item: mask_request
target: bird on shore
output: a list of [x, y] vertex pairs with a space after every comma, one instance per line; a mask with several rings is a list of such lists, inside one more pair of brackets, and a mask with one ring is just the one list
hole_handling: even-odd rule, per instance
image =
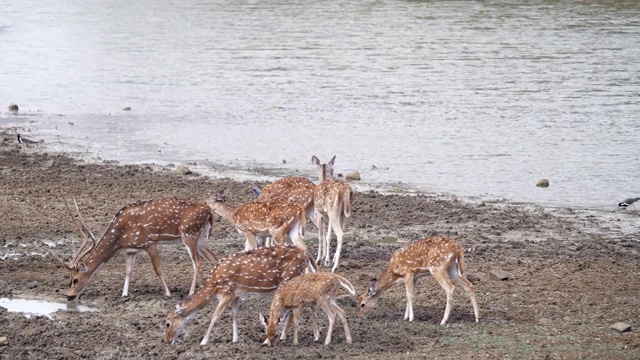
[[639, 200], [640, 200], [640, 197], [635, 197], [637, 198], [628, 198], [618, 204], [618, 206], [622, 208], [626, 208], [631, 205], [632, 206], [633, 206], [635, 210], [635, 206], [634, 203]]
[[18, 134], [20, 133], [16, 134], [17, 142], [24, 146], [25, 146], [28, 144], [33, 144], [37, 143], [42, 142], [42, 140], [38, 141], [33, 141], [35, 140], [28, 139], [22, 136], [22, 134]]

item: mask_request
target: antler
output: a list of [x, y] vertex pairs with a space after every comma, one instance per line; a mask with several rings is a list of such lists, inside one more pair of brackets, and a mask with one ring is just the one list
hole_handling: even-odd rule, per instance
[[[88, 229], [85, 224], [81, 214], [75, 198], [73, 200], [80, 222], [75, 219], [68, 205], [67, 200], [63, 198], [64, 203], [67, 210], [72, 220], [72, 224], [75, 225], [82, 235], [84, 240], [82, 244], [78, 249], [74, 255], [71, 261], [67, 262], [62, 261], [59, 257], [55, 256], [64, 264], [64, 266], [71, 270], [75, 269], [75, 268], [80, 260], [94, 249], [96, 245], [97, 241], [93, 234]], [[88, 241], [89, 237], [92, 239], [92, 245], [86, 250], [84, 252], [82, 251], [85, 247]]]

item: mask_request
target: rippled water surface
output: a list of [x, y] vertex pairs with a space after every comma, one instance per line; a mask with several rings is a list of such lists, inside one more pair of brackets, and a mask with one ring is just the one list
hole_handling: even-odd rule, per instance
[[[451, 193], [459, 196], [613, 210], [619, 200], [640, 194], [640, 145], [640, 1], [245, 1], [4, 1], [0, 2], [0, 112], [0, 123], [19, 123], [28, 136], [45, 140], [48, 145], [87, 158], [115, 159], [126, 162], [197, 162], [205, 172], [223, 164], [249, 177], [244, 169], [267, 168], [276, 176], [298, 172], [312, 176], [311, 154], [326, 160], [335, 153], [337, 171], [360, 170], [365, 186]], [[6, 106], [13, 102], [21, 106], [18, 116], [7, 115]], [[534, 186], [540, 178], [549, 178], [551, 186], [545, 190]]]

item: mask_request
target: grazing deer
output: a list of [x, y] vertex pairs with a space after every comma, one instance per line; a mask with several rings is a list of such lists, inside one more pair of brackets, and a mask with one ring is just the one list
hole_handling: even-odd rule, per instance
[[275, 345], [279, 318], [284, 325], [281, 336], [281, 340], [285, 339], [288, 326], [292, 319], [288, 315], [288, 311], [292, 309], [294, 339], [293, 344], [298, 346], [298, 328], [300, 314], [302, 307], [311, 307], [312, 320], [314, 333], [314, 341], [318, 341], [319, 333], [315, 308], [318, 304], [329, 318], [329, 325], [324, 345], [329, 345], [331, 341], [333, 328], [337, 316], [343, 324], [347, 344], [352, 342], [345, 312], [336, 304], [335, 297], [338, 286], [343, 286], [351, 295], [356, 295], [355, 289], [347, 279], [337, 274], [320, 272], [302, 275], [285, 282], [276, 290], [270, 309], [268, 322], [266, 321], [264, 315], [260, 312], [260, 321], [265, 326], [267, 338], [264, 343], [270, 346]]
[[[318, 229], [319, 239], [322, 233], [321, 226], [321, 218], [316, 216], [314, 210], [314, 196], [316, 185], [311, 181], [305, 177], [299, 176], [291, 176], [282, 178], [264, 186], [260, 191], [254, 186], [253, 191], [259, 193], [257, 201], [265, 201], [270, 202], [275, 201], [279, 202], [286, 201], [301, 206], [305, 209], [307, 217], [311, 219], [314, 224]], [[336, 156], [334, 155], [332, 159], [324, 165], [315, 155], [312, 158], [312, 164], [316, 166], [320, 181], [333, 178], [333, 167]]]
[[308, 250], [304, 240], [304, 235], [306, 224], [306, 213], [301, 206], [285, 202], [267, 202], [255, 201], [236, 206], [229, 205], [226, 201], [226, 196], [220, 191], [213, 200], [207, 201], [210, 208], [228, 221], [235, 225], [237, 230], [246, 235], [245, 250], [256, 248], [256, 236], [272, 236], [278, 244], [284, 244], [287, 234], [294, 244], [304, 250]]
[[[86, 227], [76, 205], [80, 221], [75, 220], [65, 200], [65, 205], [75, 224], [83, 235], [84, 241], [71, 260], [67, 262], [60, 260], [65, 267], [71, 270], [70, 285], [67, 295], [69, 301], [80, 295], [97, 270], [120, 251], [126, 249], [126, 274], [122, 296], [128, 296], [129, 284], [138, 253], [143, 250], [150, 256], [154, 270], [160, 279], [166, 297], [171, 295], [163, 275], [157, 245], [164, 243], [173, 243], [181, 240], [186, 247], [193, 264], [194, 274], [189, 294], [194, 294], [201, 263], [199, 252], [211, 263], [215, 263], [217, 257], [206, 245], [214, 217], [210, 208], [205, 204], [170, 198], [160, 198], [127, 205], [117, 212], [101, 239], [97, 240]], [[90, 236], [93, 244], [84, 251]]]
[[393, 254], [386, 268], [376, 282], [374, 278], [367, 291], [359, 295], [359, 315], [362, 319], [374, 308], [379, 297], [396, 282], [404, 281], [406, 289], [407, 302], [404, 320], [413, 321], [414, 316], [413, 309], [414, 289], [418, 278], [431, 273], [446, 292], [446, 306], [441, 325], [445, 324], [449, 316], [451, 306], [450, 302], [454, 289], [452, 280], [456, 280], [467, 292], [473, 305], [476, 322], [479, 322], [479, 313], [473, 286], [464, 275], [465, 270], [462, 246], [457, 241], [439, 236], [434, 236], [429, 238], [416, 241], [403, 248], [396, 250]]
[[[314, 203], [316, 215], [322, 219], [325, 213], [328, 217], [328, 223], [326, 237], [319, 237], [318, 246], [318, 262], [324, 254], [324, 267], [329, 266], [330, 248], [331, 237], [332, 235], [331, 230], [335, 231], [337, 238], [337, 245], [333, 260], [332, 272], [335, 272], [338, 267], [343, 240], [345, 223], [346, 218], [350, 216], [351, 212], [351, 206], [353, 199], [353, 191], [350, 185], [345, 181], [337, 179], [330, 179], [322, 181], [316, 188], [314, 195]], [[320, 224], [324, 223], [321, 219]]]
[[263, 247], [233, 254], [222, 259], [213, 270], [210, 276], [196, 294], [187, 302], [176, 305], [176, 310], [168, 314], [166, 322], [165, 342], [173, 344], [190, 318], [197, 312], [214, 300], [218, 298], [218, 304], [214, 312], [208, 329], [200, 344], [206, 345], [210, 337], [213, 327], [227, 306], [231, 308], [233, 319], [233, 342], [238, 342], [238, 332], [237, 317], [240, 304], [240, 298], [251, 295], [265, 295], [274, 292], [281, 282], [291, 279], [304, 273], [306, 269], [317, 272], [317, 266], [314, 259], [308, 252], [291, 245], [277, 245], [270, 247]]

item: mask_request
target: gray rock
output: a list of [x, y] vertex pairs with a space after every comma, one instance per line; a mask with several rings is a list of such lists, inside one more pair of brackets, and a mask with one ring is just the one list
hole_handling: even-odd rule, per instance
[[546, 188], [549, 187], [549, 180], [547, 179], [542, 179], [538, 181], [536, 185], [538, 187]]
[[127, 107], [123, 108], [123, 111], [131, 111], [132, 110], [131, 107]]
[[509, 273], [506, 272], [506, 271], [498, 269], [494, 269], [489, 273], [491, 273], [491, 277], [498, 280], [505, 281], [503, 280], [508, 280], [510, 277]]
[[0, 338], [0, 346], [4, 346], [8, 345], [8, 341], [7, 337], [3, 336], [1, 337]]
[[551, 320], [547, 318], [541, 318], [538, 320], [538, 324], [544, 326], [548, 326], [552, 324]]
[[357, 305], [356, 300], [352, 295], [348, 294], [344, 294], [342, 295], [336, 296], [336, 303], [343, 307], [348, 306], [354, 307]]
[[359, 172], [357, 171], [352, 171], [345, 174], [345, 180], [349, 181], [356, 180], [361, 180], [361, 177]]
[[519, 259], [516, 257], [508, 257], [504, 259], [507, 264], [514, 265], [519, 265], [521, 263]]
[[475, 284], [481, 281], [481, 278], [479, 274], [473, 273], [465, 273], [466, 278], [471, 282]]
[[344, 268], [356, 269], [361, 267], [360, 266], [356, 261], [350, 260], [344, 260], [340, 262], [340, 266]]
[[9, 113], [16, 114], [18, 113], [19, 109], [18, 105], [14, 104], [10, 104], [8, 108]]
[[183, 165], [179, 165], [176, 169], [176, 172], [181, 175], [190, 175], [194, 173], [187, 167]]
[[618, 322], [614, 324], [609, 327], [620, 332], [627, 332], [632, 330], [632, 326], [629, 324], [622, 322]]

